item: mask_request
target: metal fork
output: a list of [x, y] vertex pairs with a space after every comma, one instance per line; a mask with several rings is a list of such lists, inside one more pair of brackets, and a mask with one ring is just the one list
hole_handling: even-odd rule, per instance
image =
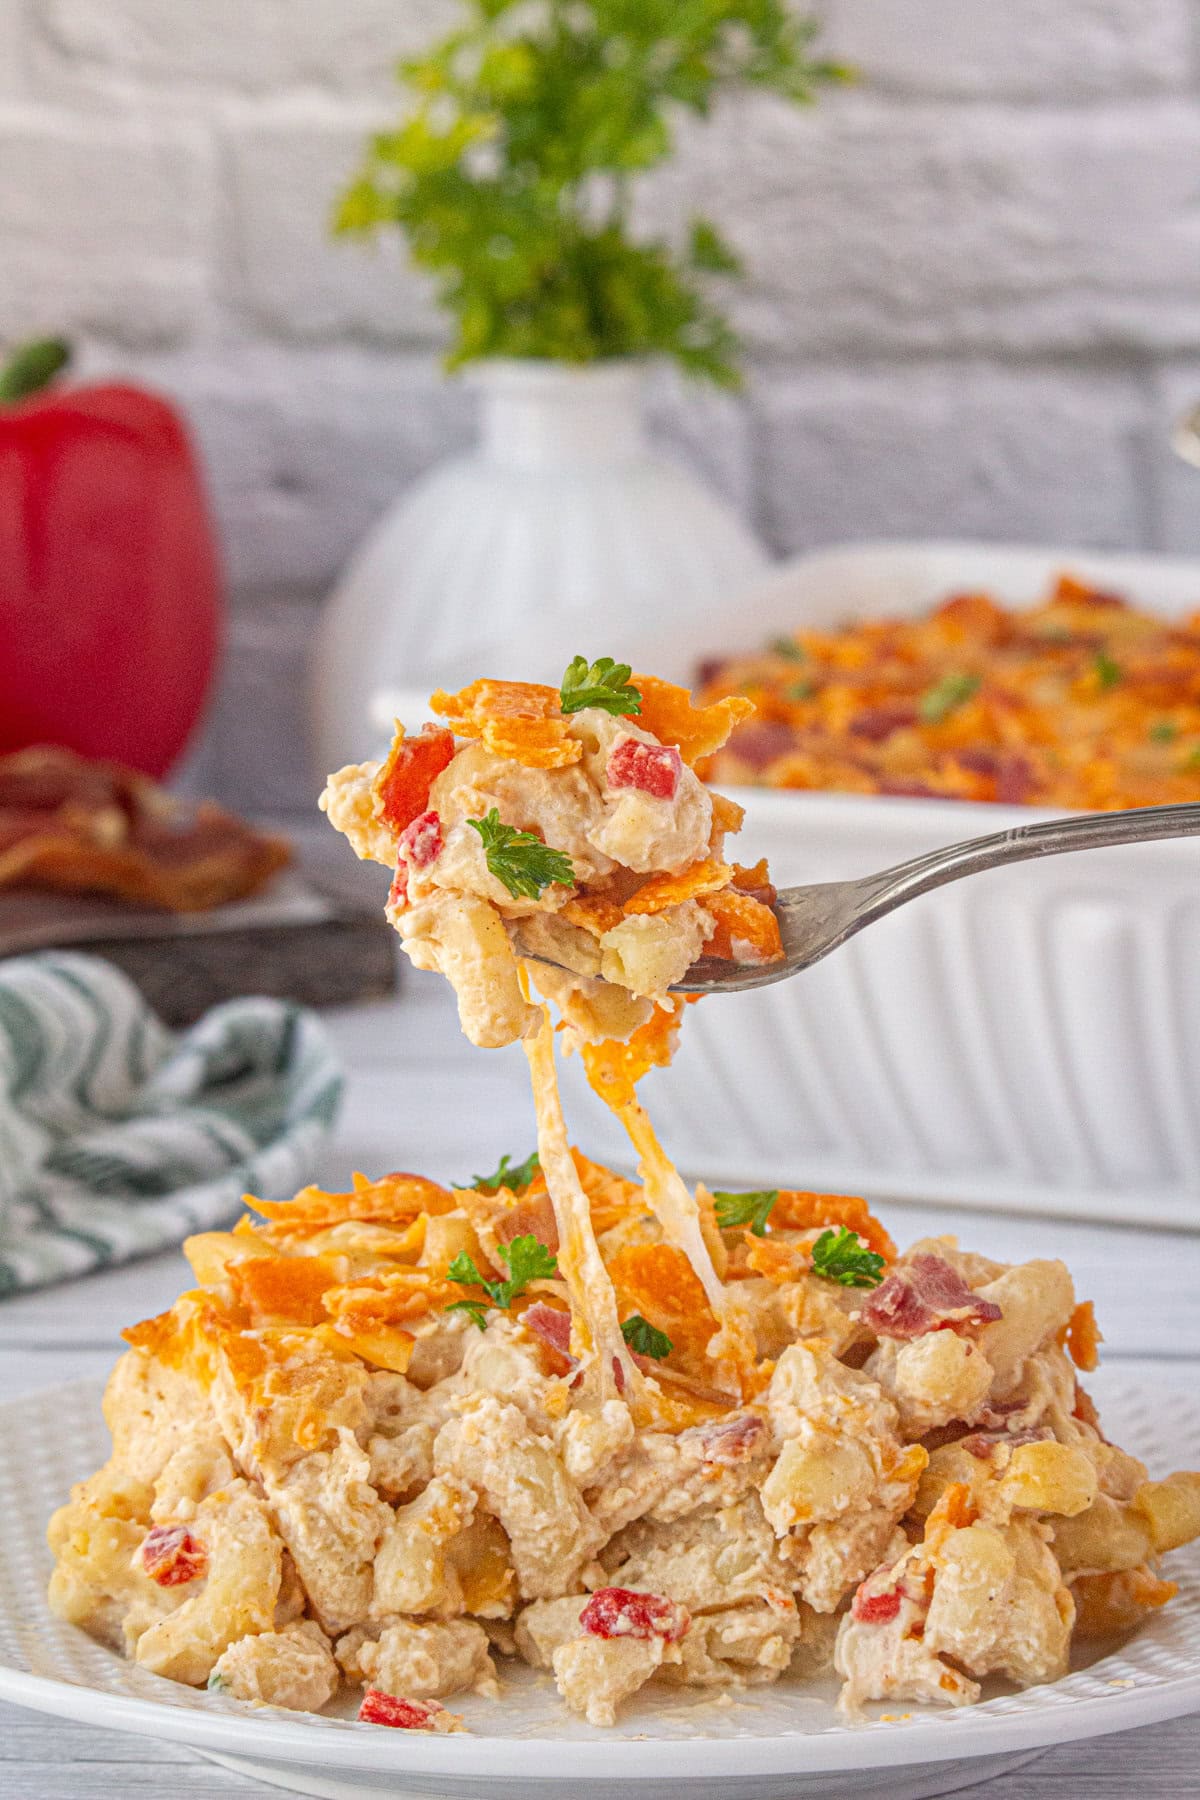
[[948, 846], [877, 873], [852, 880], [820, 883], [780, 889], [775, 904], [785, 956], [770, 964], [735, 964], [711, 958], [697, 961], [672, 991], [699, 994], [739, 992], [781, 981], [814, 964], [864, 928], [930, 890], [975, 873], [1042, 856], [1200, 834], [1200, 804], [1190, 803], [1070, 817], [1027, 825]]
[[867, 926], [928, 891], [972, 874], [1029, 859], [1075, 851], [1200, 834], [1200, 804], [1190, 803], [1075, 816], [1031, 824], [945, 847], [888, 869], [853, 880], [818, 883], [779, 890], [775, 907], [785, 953], [783, 959], [766, 965], [739, 965], [713, 959], [698, 960], [672, 991], [692, 994], [735, 993], [784, 980], [817, 962]]

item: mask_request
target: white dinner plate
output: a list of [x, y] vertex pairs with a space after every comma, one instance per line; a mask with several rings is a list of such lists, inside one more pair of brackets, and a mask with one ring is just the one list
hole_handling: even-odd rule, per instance
[[[1018, 1766], [1048, 1746], [1157, 1722], [1200, 1709], [1200, 1548], [1167, 1559], [1180, 1596], [1132, 1639], [1079, 1664], [1060, 1682], [1020, 1693], [998, 1692], [978, 1707], [941, 1711], [894, 1705], [861, 1725], [847, 1725], [833, 1710], [834, 1684], [781, 1684], [716, 1702], [710, 1694], [650, 1690], [626, 1709], [616, 1730], [600, 1732], [566, 1716], [548, 1677], [511, 1666], [502, 1674], [502, 1700], [456, 1699], [451, 1704], [465, 1715], [470, 1735], [430, 1736], [244, 1704], [158, 1678], [126, 1662], [52, 1616], [43, 1597], [51, 1563], [44, 1541], [46, 1519], [74, 1482], [104, 1461], [108, 1448], [95, 1382], [40, 1393], [0, 1407], [0, 1698], [77, 1721], [182, 1743], [246, 1775], [329, 1800], [372, 1795], [399, 1800], [438, 1795], [473, 1800], [661, 1800], [667, 1789], [681, 1800], [837, 1800], [886, 1794], [889, 1800], [923, 1800]], [[1110, 1433], [1160, 1475], [1175, 1467], [1200, 1467], [1200, 1401], [1172, 1392], [1168, 1410], [1154, 1389], [1117, 1375], [1098, 1378], [1094, 1389]]]

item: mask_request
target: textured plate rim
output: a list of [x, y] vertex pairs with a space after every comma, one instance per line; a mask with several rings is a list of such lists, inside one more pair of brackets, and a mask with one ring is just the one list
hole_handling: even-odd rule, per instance
[[[529, 1767], [539, 1745], [569, 1750], [573, 1783], [735, 1777], [766, 1777], [900, 1767], [1034, 1750], [1164, 1722], [1200, 1710], [1200, 1651], [1197, 1645], [1186, 1673], [1144, 1682], [1113, 1681], [1111, 1693], [1076, 1696], [1053, 1684], [1024, 1691], [1044, 1700], [1026, 1712], [989, 1712], [987, 1705], [830, 1728], [821, 1732], [737, 1736], [601, 1737], [488, 1736], [479, 1732], [447, 1737], [364, 1733], [342, 1722], [296, 1724], [276, 1714], [239, 1716], [121, 1694], [41, 1675], [0, 1660], [0, 1700], [85, 1723], [265, 1762], [369, 1773], [435, 1775], [447, 1780], [521, 1779], [534, 1786], [560, 1779], [558, 1773]], [[92, 1381], [54, 1386], [0, 1405], [0, 1432], [8, 1415], [24, 1414], [87, 1391], [98, 1401], [103, 1383]], [[1153, 1385], [1114, 1373], [1128, 1402], [1156, 1400]]]

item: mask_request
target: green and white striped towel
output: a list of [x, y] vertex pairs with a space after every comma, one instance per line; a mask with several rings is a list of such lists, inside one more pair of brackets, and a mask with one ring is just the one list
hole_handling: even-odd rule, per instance
[[125, 976], [103, 960], [79, 954], [48, 953], [0, 961], [0, 1296], [77, 1275], [177, 1244], [189, 1233], [225, 1225], [236, 1213], [244, 1190], [288, 1198], [307, 1178], [336, 1115], [343, 1079], [323, 1026], [304, 1008], [266, 998], [245, 998], [219, 1006], [181, 1035], [168, 1031]]

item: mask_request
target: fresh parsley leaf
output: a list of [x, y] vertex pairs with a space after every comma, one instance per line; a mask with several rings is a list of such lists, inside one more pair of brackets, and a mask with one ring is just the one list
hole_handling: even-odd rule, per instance
[[779, 1196], [779, 1190], [761, 1190], [739, 1194], [715, 1189], [713, 1193], [716, 1221], [721, 1230], [748, 1225], [753, 1235], [764, 1237], [767, 1220]]
[[928, 724], [940, 723], [978, 691], [982, 680], [979, 676], [958, 673], [947, 675], [924, 692], [919, 703], [919, 713], [922, 721]]
[[[462, 1285], [479, 1287], [484, 1291], [492, 1305], [506, 1311], [515, 1299], [524, 1293], [530, 1280], [553, 1277], [557, 1272], [556, 1259], [552, 1252], [532, 1234], [515, 1236], [509, 1243], [496, 1246], [499, 1254], [508, 1266], [509, 1278], [505, 1281], [490, 1281], [484, 1278], [470, 1254], [464, 1251], [458, 1253], [447, 1269], [447, 1278]], [[486, 1307], [478, 1300], [465, 1299], [448, 1304], [445, 1311], [462, 1310], [483, 1330], [486, 1324]]]
[[477, 831], [484, 844], [487, 867], [513, 897], [537, 899], [545, 887], [555, 883], [572, 887], [576, 881], [572, 862], [564, 852], [550, 848], [534, 834], [505, 825], [500, 821], [498, 809], [493, 806], [483, 819], [467, 819], [467, 824]]
[[787, 636], [779, 636], [770, 641], [769, 649], [776, 655], [787, 660], [799, 662], [808, 661], [806, 649], [794, 639]]
[[1190, 773], [1200, 769], [1200, 745], [1193, 748], [1178, 766], [1178, 772], [1185, 773]]
[[211, 1692], [220, 1692], [225, 1689], [226, 1683], [222, 1675], [214, 1668], [207, 1679], [206, 1684], [206, 1689]]
[[514, 1164], [507, 1154], [501, 1156], [498, 1168], [489, 1177], [473, 1176], [469, 1185], [477, 1191], [489, 1193], [502, 1188], [519, 1194], [529, 1186], [540, 1167], [539, 1155], [535, 1149], [523, 1163]]
[[530, 1281], [537, 1279], [550, 1279], [558, 1273], [555, 1255], [531, 1233], [515, 1237], [506, 1244], [498, 1244], [498, 1251], [508, 1265], [510, 1278], [507, 1282], [493, 1285], [498, 1306], [508, 1307], [514, 1299], [524, 1293]]
[[1152, 742], [1161, 743], [1170, 743], [1178, 736], [1179, 728], [1173, 720], [1161, 720], [1150, 727], [1148, 735]]
[[471, 1255], [465, 1251], [460, 1251], [447, 1267], [447, 1278], [461, 1284], [485, 1286], [485, 1281]]
[[450, 1303], [443, 1309], [447, 1311], [463, 1311], [481, 1331], [486, 1330], [486, 1308], [479, 1302], [466, 1299]]
[[885, 1259], [881, 1255], [864, 1247], [856, 1235], [845, 1226], [823, 1231], [812, 1246], [811, 1267], [814, 1274], [846, 1287], [871, 1288], [880, 1284]]
[[560, 690], [560, 702], [563, 713], [571, 714], [589, 707], [599, 708], [615, 715], [637, 715], [641, 709], [641, 692], [630, 684], [631, 665], [617, 663], [610, 657], [604, 657], [589, 665], [583, 656], [576, 655], [564, 674]]
[[672, 1349], [672, 1342], [667, 1335], [655, 1327], [641, 1315], [636, 1313], [623, 1322], [621, 1327], [622, 1335], [627, 1345], [637, 1354], [660, 1360], [669, 1355]]
[[1121, 665], [1104, 651], [1097, 653], [1093, 663], [1093, 671], [1096, 676], [1101, 691], [1107, 691], [1119, 683], [1122, 677]]
[[810, 680], [802, 680], [790, 684], [784, 690], [784, 697], [790, 701], [802, 701], [812, 698], [817, 691], [815, 683]]

